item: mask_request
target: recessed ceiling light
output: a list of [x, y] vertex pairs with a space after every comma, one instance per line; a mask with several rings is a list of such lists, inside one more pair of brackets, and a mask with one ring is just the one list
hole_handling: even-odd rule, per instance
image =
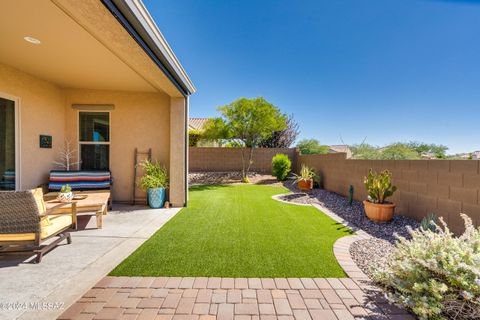
[[41, 41], [33, 37], [27, 36], [23, 38], [25, 39], [24, 40], [33, 44], [37, 44], [35, 45], [41, 44]]

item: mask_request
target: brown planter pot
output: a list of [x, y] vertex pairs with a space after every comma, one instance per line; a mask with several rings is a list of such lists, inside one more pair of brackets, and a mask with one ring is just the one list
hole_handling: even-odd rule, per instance
[[301, 190], [312, 190], [313, 188], [313, 179], [309, 179], [305, 180], [303, 179], [298, 181], [298, 188]]
[[395, 208], [395, 204], [391, 203], [387, 203], [379, 204], [370, 202], [366, 200], [363, 201], [365, 212], [368, 218], [373, 221], [380, 222], [387, 222], [393, 219], [394, 212]]

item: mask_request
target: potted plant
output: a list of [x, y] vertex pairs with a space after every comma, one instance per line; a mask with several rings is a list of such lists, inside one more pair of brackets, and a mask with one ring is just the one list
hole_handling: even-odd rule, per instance
[[148, 205], [152, 208], [163, 208], [165, 201], [165, 191], [168, 186], [168, 175], [165, 167], [161, 166], [157, 161], [153, 162], [147, 160], [141, 164], [145, 172], [140, 181], [141, 188], [147, 192], [147, 197]]
[[57, 200], [61, 202], [69, 202], [73, 200], [74, 195], [70, 186], [70, 185], [67, 184], [62, 186], [60, 191], [57, 196]]
[[302, 165], [299, 175], [295, 175], [296, 177], [295, 182], [297, 182], [298, 188], [301, 190], [312, 190], [313, 188], [313, 178], [315, 177], [315, 173], [314, 170], [303, 164]]
[[365, 212], [368, 218], [374, 221], [381, 222], [389, 222], [393, 217], [395, 208], [395, 204], [386, 201], [387, 198], [393, 195], [397, 188], [391, 184], [391, 173], [387, 170], [380, 173], [377, 173], [370, 169], [367, 176], [364, 178], [364, 182], [368, 195], [368, 200], [363, 201]]

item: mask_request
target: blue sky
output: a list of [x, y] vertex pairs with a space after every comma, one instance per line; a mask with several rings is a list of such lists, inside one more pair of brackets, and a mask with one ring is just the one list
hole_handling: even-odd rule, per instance
[[414, 140], [446, 144], [450, 153], [480, 150], [480, 1], [390, 0], [375, 0], [295, 1], [271, 0], [253, 1], [169, 0], [163, 1], [145, 0], [145, 4], [199, 91], [191, 97], [190, 115], [196, 117], [211, 117], [217, 115], [216, 108], [240, 97], [263, 96], [286, 113], [293, 113], [300, 125], [301, 133], [300, 138], [316, 138], [325, 144], [358, 143], [365, 138], [368, 143], [381, 145], [396, 141]]

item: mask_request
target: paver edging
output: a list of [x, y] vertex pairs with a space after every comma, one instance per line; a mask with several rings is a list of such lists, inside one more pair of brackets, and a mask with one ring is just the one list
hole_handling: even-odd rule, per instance
[[287, 201], [280, 198], [284, 196], [291, 195], [289, 194], [276, 194], [278, 195], [274, 195], [271, 197], [272, 199], [283, 203], [296, 205], [301, 206], [311, 206], [311, 204], [295, 203], [296, 202]]

